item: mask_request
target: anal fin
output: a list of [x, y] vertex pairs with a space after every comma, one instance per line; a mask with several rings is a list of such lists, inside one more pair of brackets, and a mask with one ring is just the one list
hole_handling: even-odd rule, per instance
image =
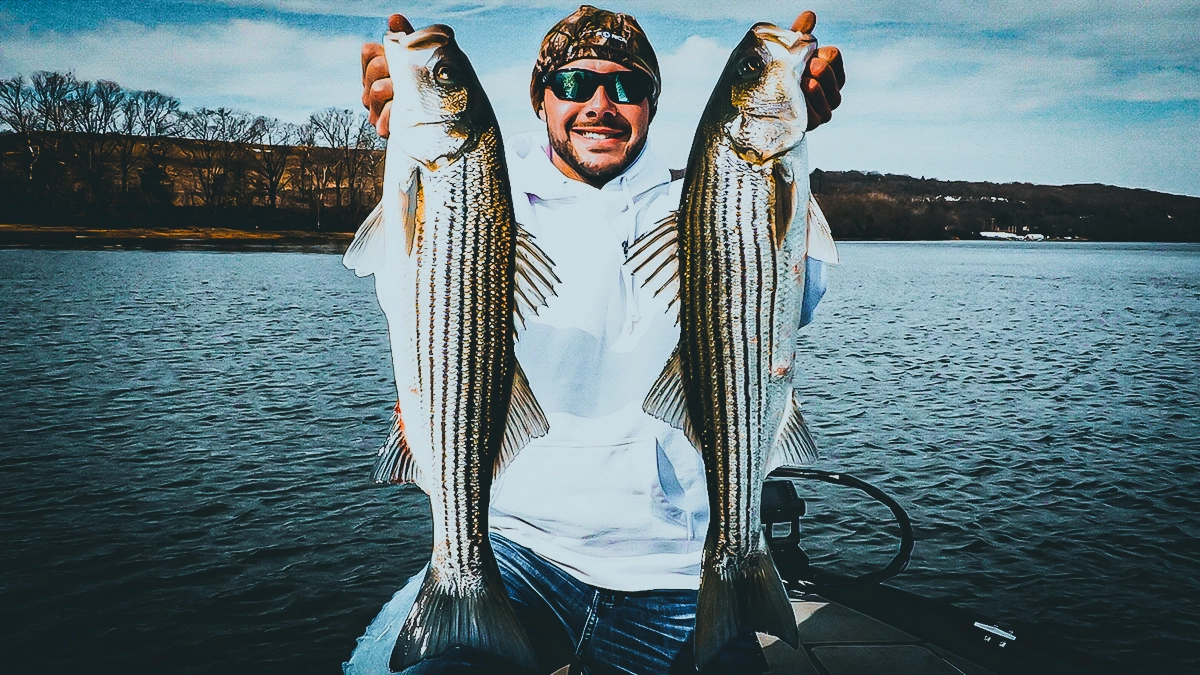
[[700, 450], [700, 441], [687, 409], [686, 394], [683, 382], [682, 363], [679, 349], [677, 345], [658, 378], [652, 386], [643, 403], [643, 410], [648, 414], [678, 429], [682, 430], [696, 449]]
[[390, 432], [384, 444], [379, 450], [372, 474], [372, 481], [378, 484], [398, 484], [411, 483], [417, 485], [427, 492], [422, 471], [416, 461], [405, 435], [405, 428], [398, 402], [394, 408]]
[[782, 422], [768, 458], [765, 475], [782, 466], [800, 466], [809, 465], [817, 459], [818, 453], [815, 442], [803, 418], [794, 388], [789, 395]]
[[499, 453], [494, 466], [494, 477], [498, 477], [504, 469], [530, 440], [543, 436], [549, 431], [549, 424], [531, 389], [528, 381], [518, 361], [514, 357], [513, 362], [515, 369], [504, 435]]

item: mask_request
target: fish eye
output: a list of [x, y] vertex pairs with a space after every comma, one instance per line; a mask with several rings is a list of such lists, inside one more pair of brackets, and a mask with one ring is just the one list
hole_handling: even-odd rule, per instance
[[455, 84], [457, 80], [457, 69], [451, 64], [445, 61], [441, 61], [435, 68], [433, 73], [435, 78], [439, 83], [446, 84]]
[[740, 78], [748, 80], [753, 79], [759, 76], [765, 67], [765, 63], [759, 54], [750, 54], [743, 58], [738, 64], [736, 68], [736, 73]]

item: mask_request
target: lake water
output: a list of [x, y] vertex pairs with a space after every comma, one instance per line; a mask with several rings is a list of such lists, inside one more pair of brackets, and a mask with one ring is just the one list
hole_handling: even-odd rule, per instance
[[[366, 481], [394, 396], [384, 322], [369, 280], [356, 279], [333, 255], [0, 250], [0, 662], [6, 672], [335, 672], [383, 601], [428, 558], [430, 532], [426, 498], [413, 488], [376, 488]], [[824, 455], [816, 468], [850, 472], [890, 492], [909, 510], [918, 539], [911, 569], [890, 583], [962, 605], [1129, 665], [1134, 672], [1180, 673], [1200, 671], [1200, 377], [1200, 247], [1183, 245], [933, 243], [846, 243], [825, 302], [804, 340], [805, 412]], [[842, 489], [811, 483], [804, 546], [819, 566], [854, 574], [885, 563], [895, 546], [886, 510]]]

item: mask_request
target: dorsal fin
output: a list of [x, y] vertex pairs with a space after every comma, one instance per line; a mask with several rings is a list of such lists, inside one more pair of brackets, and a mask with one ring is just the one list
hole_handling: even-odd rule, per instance
[[655, 295], [667, 294], [670, 299], [668, 310], [677, 302], [679, 289], [678, 282], [678, 237], [677, 212], [673, 212], [658, 222], [653, 229], [638, 237], [629, 248], [625, 265], [631, 267], [633, 275], [642, 277], [642, 286], [652, 286]]
[[780, 427], [768, 458], [765, 475], [769, 475], [771, 471], [782, 466], [802, 466], [810, 464], [817, 459], [818, 453], [815, 443], [801, 413], [796, 393], [794, 389], [789, 394], [786, 408]]
[[685, 389], [683, 383], [681, 354], [677, 345], [658, 378], [652, 386], [643, 403], [643, 410], [648, 414], [674, 427], [683, 431], [695, 448], [700, 449], [700, 441], [688, 413]]
[[394, 484], [413, 483], [428, 493], [428, 489], [425, 487], [423, 474], [414, 457], [405, 435], [405, 428], [398, 401], [393, 410], [391, 428], [384, 445], [380, 448], [372, 474], [372, 480], [378, 484], [390, 483]]
[[344, 254], [342, 261], [345, 267], [355, 272], [358, 277], [364, 277], [372, 274], [381, 267], [386, 259], [385, 234], [383, 224], [383, 205], [382, 201], [377, 204], [358, 229], [354, 238]]
[[526, 315], [536, 315], [541, 307], [545, 306], [548, 296], [555, 295], [555, 285], [561, 281], [553, 271], [554, 263], [536, 244], [533, 235], [517, 224], [515, 287], [515, 298], [514, 309], [517, 319], [518, 325], [523, 325]]
[[549, 431], [549, 424], [531, 389], [528, 381], [518, 361], [514, 357], [513, 362], [515, 368], [504, 436], [494, 467], [494, 476], [498, 477], [504, 469], [530, 440], [543, 436]]

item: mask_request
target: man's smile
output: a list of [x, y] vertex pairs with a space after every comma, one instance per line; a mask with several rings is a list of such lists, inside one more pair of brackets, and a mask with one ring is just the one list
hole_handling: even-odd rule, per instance
[[592, 146], [622, 143], [628, 139], [630, 131], [607, 126], [576, 126], [571, 129], [572, 136], [588, 141], [587, 145]]

